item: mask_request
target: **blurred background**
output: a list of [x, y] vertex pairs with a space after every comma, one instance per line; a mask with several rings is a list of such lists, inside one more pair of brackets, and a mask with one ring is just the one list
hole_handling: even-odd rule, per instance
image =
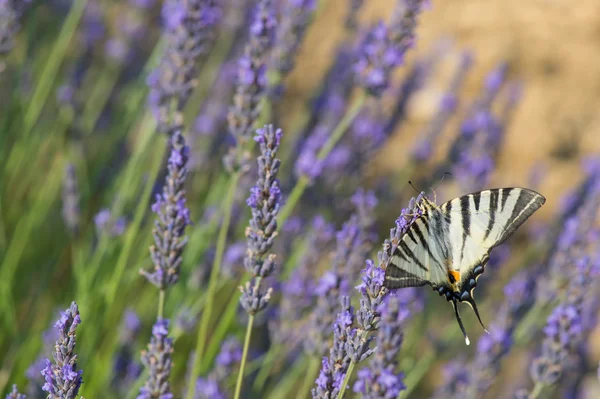
[[[280, 178], [286, 215], [273, 249], [285, 270], [268, 282], [276, 289], [271, 305], [256, 321], [242, 397], [309, 397], [322, 355], [326, 355], [332, 329], [322, 328], [323, 348], [297, 332], [317, 330], [311, 311], [322, 299], [318, 289], [342, 246], [339, 232], [358, 214], [365, 237], [345, 263], [356, 263], [355, 281], [367, 257], [374, 260], [402, 211], [417, 194], [407, 181], [429, 194], [434, 186], [438, 204], [469, 192], [495, 187], [529, 187], [546, 196], [546, 204], [507, 242], [494, 251], [476, 293], [484, 322], [498, 327], [512, 297], [524, 298], [492, 350], [479, 343], [482, 330], [468, 308], [462, 312], [473, 345], [465, 347], [449, 305], [426, 287], [407, 293], [407, 318], [397, 366], [407, 387], [398, 398], [512, 398], [519, 389], [531, 390], [529, 398], [600, 398], [600, 328], [596, 323], [600, 285], [597, 273], [588, 279], [578, 313], [584, 322], [557, 379], [538, 384], [534, 374], [548, 334], [544, 327], [555, 308], [570, 305], [581, 258], [600, 266], [597, 211], [600, 198], [600, 2], [482, 0], [428, 1], [418, 16], [414, 42], [381, 95], [366, 95], [354, 68], [367, 31], [380, 19], [390, 24], [403, 1], [368, 0], [351, 15], [351, 6], [361, 1], [323, 0], [317, 2], [288, 73], [269, 66], [269, 83], [255, 128], [269, 122], [283, 129]], [[40, 1], [0, 1], [0, 392], [8, 394], [14, 382], [30, 398], [43, 397], [43, 358], [52, 358], [54, 322], [73, 300], [79, 304], [82, 322], [78, 330], [77, 352], [84, 379], [80, 394], [88, 398], [135, 398], [148, 376], [138, 358], [148, 342], [156, 315], [157, 290], [137, 272], [152, 267], [149, 250], [155, 216], [149, 207], [167, 177], [168, 136], [162, 130], [161, 67], [169, 49], [168, 26], [184, 0], [62, 0]], [[200, 372], [195, 398], [232, 397], [248, 315], [237, 306], [246, 248], [244, 233], [251, 213], [244, 202], [255, 179], [258, 148], [251, 148], [250, 172], [241, 177], [234, 196], [224, 250], [200, 369], [193, 362], [216, 254], [229, 178], [222, 159], [239, 138], [231, 134], [226, 113], [233, 102], [238, 62], [250, 40], [248, 34], [257, 1], [223, 0], [214, 40], [210, 38], [188, 76], [172, 84], [168, 97], [182, 90], [187, 96], [170, 120], [179, 123], [190, 149], [186, 195], [191, 217], [179, 282], [169, 290], [165, 307], [175, 341], [170, 382], [176, 398], [184, 397], [191, 373]], [[348, 132], [322, 160], [315, 154], [360, 100], [365, 103], [344, 130]], [[278, 22], [287, 18], [310, 1], [272, 1]], [[528, 281], [528, 294], [507, 294], [506, 285], [521, 278]], [[306, 287], [293, 289], [289, 282], [302, 267], [307, 268]], [[353, 376], [345, 397], [374, 397], [360, 391]], [[286, 201], [305, 176], [307, 183], [296, 203]], [[309, 236], [323, 233], [323, 247], [313, 248]], [[302, 300], [293, 313], [287, 308], [296, 296]], [[356, 290], [349, 290], [354, 306], [359, 307]], [[485, 352], [498, 355], [485, 363]]]

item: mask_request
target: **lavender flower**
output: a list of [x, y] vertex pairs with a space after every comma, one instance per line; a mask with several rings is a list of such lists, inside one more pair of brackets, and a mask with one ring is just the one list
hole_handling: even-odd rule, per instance
[[403, 383], [403, 374], [396, 371], [398, 364], [398, 357], [403, 339], [403, 325], [409, 314], [408, 310], [404, 309], [399, 298], [391, 296], [383, 306], [382, 313], [381, 327], [377, 333], [376, 344], [377, 349], [369, 362], [369, 366], [359, 370], [357, 374], [358, 378], [353, 388], [355, 393], [359, 393], [366, 398], [396, 398], [405, 387]]
[[[159, 66], [151, 74], [148, 78], [148, 84], [151, 89], [149, 97], [150, 105], [158, 122], [159, 130], [170, 134], [174, 131], [180, 129], [183, 121], [181, 113], [191, 93], [197, 82], [196, 75], [199, 61], [210, 51], [215, 35], [215, 26], [219, 21], [221, 13], [215, 0], [166, 0], [163, 6], [162, 13], [166, 38], [165, 50]], [[170, 117], [171, 111], [176, 113]]]
[[46, 366], [41, 372], [45, 379], [45, 383], [42, 389], [48, 393], [48, 397], [57, 397], [69, 399], [74, 399], [77, 395], [80, 387], [83, 381], [82, 376], [82, 370], [77, 370], [77, 363], [78, 357], [74, 352], [76, 341], [76, 336], [75, 332], [76, 328], [81, 322], [78, 307], [74, 301], [67, 310], [61, 314], [61, 318], [56, 322], [55, 327], [58, 330], [59, 336], [56, 342], [53, 355], [54, 363], [47, 359], [45, 360]]
[[281, 20], [276, 33], [276, 38], [272, 58], [275, 70], [283, 77], [293, 69], [295, 60], [301, 43], [316, 8], [316, 0], [288, 0], [283, 6], [283, 10]]
[[142, 363], [147, 368], [149, 373], [148, 378], [145, 383], [140, 389], [137, 399], [173, 399], [169, 381], [172, 365], [173, 344], [172, 339], [167, 337], [168, 333], [169, 321], [165, 319], [159, 319], [154, 325], [152, 329], [152, 335], [147, 350], [142, 351]]
[[252, 274], [252, 282], [247, 282], [245, 286], [239, 286], [242, 293], [240, 301], [245, 310], [252, 315], [264, 309], [267, 305], [273, 289], [269, 288], [266, 292], [260, 292], [260, 280], [272, 274], [276, 266], [274, 253], [269, 253], [273, 245], [273, 241], [277, 234], [277, 223], [276, 219], [281, 205], [282, 196], [277, 175], [280, 165], [280, 160], [276, 157], [282, 135], [281, 129], [275, 130], [272, 125], [267, 125], [262, 129], [258, 129], [254, 140], [260, 145], [261, 154], [258, 158], [258, 179], [255, 186], [251, 190], [250, 196], [246, 201], [252, 212], [252, 217], [246, 232], [248, 246], [244, 264], [247, 271]]
[[340, 390], [346, 373], [351, 362], [347, 349], [349, 339], [355, 333], [352, 328], [354, 321], [353, 309], [350, 305], [350, 298], [344, 295], [341, 300], [342, 309], [338, 314], [333, 326], [334, 332], [333, 339], [333, 343], [329, 352], [329, 356], [322, 359], [322, 367], [316, 381], [316, 387], [312, 389], [312, 397], [327, 399], [336, 397]]
[[197, 382], [194, 399], [224, 399], [230, 396], [226, 384], [226, 379], [235, 372], [242, 358], [242, 348], [238, 340], [234, 336], [224, 340], [220, 351], [215, 360], [215, 366], [208, 376], [199, 378]]
[[6, 399], [26, 399], [26, 395], [22, 394], [21, 394], [18, 392], [16, 384], [14, 384], [11, 391], [6, 397]]
[[270, 0], [260, 0], [257, 7], [256, 14], [251, 24], [249, 43], [245, 46], [244, 54], [238, 62], [238, 72], [236, 92], [228, 116], [229, 131], [236, 141], [236, 146], [231, 149], [224, 159], [225, 166], [230, 171], [247, 169], [246, 161], [248, 157], [243, 150], [249, 141], [255, 123], [261, 111], [261, 100], [264, 96], [267, 83], [266, 72], [267, 56], [272, 44], [276, 22]]
[[65, 224], [72, 234], [76, 234], [78, 231], [81, 217], [80, 206], [80, 195], [74, 164], [68, 164], [65, 169], [65, 176], [63, 182], [62, 194], [63, 200], [62, 213]]
[[139, 270], [141, 274], [145, 276], [147, 280], [162, 290], [178, 282], [183, 249], [187, 243], [187, 237], [183, 236], [185, 227], [191, 223], [189, 212], [186, 203], [184, 184], [187, 174], [187, 164], [189, 149], [185, 144], [185, 140], [180, 131], [176, 131], [171, 138], [172, 148], [168, 163], [168, 172], [162, 194], [157, 194], [156, 201], [152, 206], [152, 210], [157, 216], [153, 230], [154, 244], [150, 248], [151, 255], [154, 266], [154, 271]]
[[[540, 355], [532, 362], [530, 370], [531, 377], [535, 384], [533, 391], [539, 393], [543, 387], [556, 384], [563, 375], [576, 367], [580, 351], [580, 347], [584, 344], [586, 333], [593, 327], [593, 323], [587, 323], [584, 314], [596, 314], [598, 308], [597, 300], [591, 313], [586, 313], [589, 293], [597, 284], [600, 271], [600, 262], [596, 259], [592, 260], [586, 256], [576, 261], [577, 274], [571, 279], [565, 299], [557, 306], [547, 320], [547, 324], [544, 329], [545, 337], [542, 343]], [[518, 392], [518, 397], [530, 397], [526, 390]]]
[[414, 45], [415, 38], [414, 33], [417, 15], [421, 12], [423, 0], [399, 0], [393, 14], [391, 23], [388, 27], [381, 21], [369, 30], [360, 43], [360, 57], [355, 66], [358, 83], [371, 95], [379, 97], [389, 85], [390, 76], [394, 68], [403, 63], [406, 51]]

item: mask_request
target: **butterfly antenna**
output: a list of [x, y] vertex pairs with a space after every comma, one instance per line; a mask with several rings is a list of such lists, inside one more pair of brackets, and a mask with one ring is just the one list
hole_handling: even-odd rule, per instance
[[436, 185], [436, 186], [431, 188], [432, 193], [433, 191], [434, 198], [434, 202], [436, 202], [435, 200], [436, 196], [436, 192], [435, 191], [440, 185], [443, 181], [446, 176], [447, 175], [451, 176], [453, 175], [449, 172], [444, 172], [444, 173], [439, 181]]
[[464, 337], [466, 345], [470, 345], [470, 341], [467, 335], [461, 318], [458, 310], [458, 306], [455, 300], [454, 300], [450, 303], [452, 303], [455, 313], [456, 318]]
[[419, 194], [421, 194], [421, 192], [413, 185], [412, 181], [409, 180], [408, 182], [411, 187]]
[[486, 328], [482, 321], [475, 302], [473, 298], [472, 297], [467, 301], [466, 302], [471, 306], [475, 313], [478, 320], [486, 333], [489, 334], [489, 332]]

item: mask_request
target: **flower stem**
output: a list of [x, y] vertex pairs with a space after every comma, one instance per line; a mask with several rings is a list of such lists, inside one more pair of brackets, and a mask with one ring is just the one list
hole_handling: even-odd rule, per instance
[[204, 352], [213, 304], [224, 251], [226, 243], [227, 234], [230, 222], [234, 197], [240, 175], [239, 173], [234, 173], [231, 177], [227, 194], [224, 204], [224, 217], [219, 232], [216, 247], [216, 251], [206, 292], [206, 299], [205, 306], [199, 328], [192, 370], [189, 377], [187, 399], [193, 399], [195, 382], [200, 373], [202, 358]]
[[[366, 92], [362, 91], [355, 100], [337, 125], [334, 129], [331, 135], [317, 154], [317, 160], [321, 161], [326, 158], [348, 129], [364, 105], [367, 97]], [[294, 209], [297, 203], [303, 194], [310, 181], [308, 177], [303, 175], [299, 178], [291, 192], [286, 203], [279, 213], [278, 220], [278, 225], [283, 225], [284, 221], [288, 218]]]
[[354, 362], [351, 362], [345, 375], [344, 378], [342, 385], [340, 387], [337, 397], [337, 399], [342, 399], [344, 395], [344, 393], [349, 382], [351, 374], [352, 374], [355, 364]]
[[239, 399], [241, 391], [241, 386], [243, 381], [245, 364], [246, 362], [249, 346], [252, 330], [254, 319], [254, 315], [249, 315], [247, 327], [245, 336], [241, 361], [236, 384], [234, 399]]
[[159, 320], [163, 319], [164, 312], [165, 298], [165, 289], [160, 289], [159, 294], [159, 298], [157, 314], [157, 320]]
[[530, 395], [529, 394], [529, 399], [537, 399], [537, 398], [541, 393], [544, 387], [544, 384], [540, 382], [536, 382], [536, 383]]

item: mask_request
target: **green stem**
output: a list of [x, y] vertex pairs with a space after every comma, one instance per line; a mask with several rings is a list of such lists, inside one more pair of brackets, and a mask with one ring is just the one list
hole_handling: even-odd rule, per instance
[[344, 377], [344, 379], [337, 396], [337, 399], [342, 399], [344, 395], [346, 388], [349, 383], [350, 378], [354, 368], [355, 364], [354, 362], [351, 362], [346, 373]]
[[303, 383], [300, 389], [297, 394], [296, 399], [306, 398], [306, 393], [309, 393], [310, 387], [314, 384], [316, 376], [315, 376], [318, 371], [320, 366], [320, 362], [318, 358], [313, 356], [310, 361]]
[[165, 298], [165, 289], [160, 289], [159, 294], [159, 298], [157, 314], [157, 320], [159, 320], [163, 319], [164, 314]]
[[277, 344], [273, 344], [269, 349], [263, 360], [257, 376], [253, 384], [253, 391], [261, 391], [266, 381], [269, 376], [273, 366], [275, 360], [281, 351], [283, 345]]
[[[321, 161], [326, 158], [348, 129], [366, 102], [367, 95], [363, 90], [355, 100], [337, 125], [334, 129], [331, 135], [317, 154], [317, 160]], [[278, 219], [278, 225], [282, 225], [285, 220], [290, 216], [300, 198], [301, 198], [310, 181], [307, 176], [301, 176], [292, 190], [285, 205], [280, 212]]]
[[234, 399], [239, 399], [244, 375], [244, 370], [247, 357], [248, 351], [252, 330], [254, 319], [254, 315], [249, 315], [247, 327], [244, 342], [241, 362], [240, 367], [238, 374], [236, 386], [235, 390]]
[[401, 399], [403, 397], [408, 397], [413, 390], [415, 389], [419, 382], [425, 375], [434, 361], [435, 359], [435, 351], [430, 349], [427, 353], [420, 357], [417, 363], [411, 368], [409, 373], [407, 373], [404, 383], [406, 387], [406, 389], [400, 392], [397, 399]]
[[529, 394], [529, 399], [537, 399], [537, 398], [541, 393], [544, 387], [544, 384], [540, 382], [536, 382], [536, 383], [530, 395]]
[[65, 21], [53, 48], [49, 53], [49, 57], [32, 97], [25, 115], [24, 120], [23, 136], [28, 136], [36, 123], [41, 113], [47, 99], [56, 80], [57, 74], [70, 42], [74, 34], [86, 6], [87, 0], [79, 0], [74, 2]]
[[231, 177], [227, 194], [224, 204], [224, 215], [222, 224], [220, 228], [217, 241], [215, 257], [213, 263], [206, 292], [206, 304], [202, 316], [199, 328], [192, 370], [189, 377], [187, 398], [192, 399], [194, 395], [195, 382], [200, 373], [205, 346], [207, 339], [208, 329], [210, 321], [215, 293], [224, 251], [230, 222], [234, 197], [240, 175], [239, 173], [234, 173]]

